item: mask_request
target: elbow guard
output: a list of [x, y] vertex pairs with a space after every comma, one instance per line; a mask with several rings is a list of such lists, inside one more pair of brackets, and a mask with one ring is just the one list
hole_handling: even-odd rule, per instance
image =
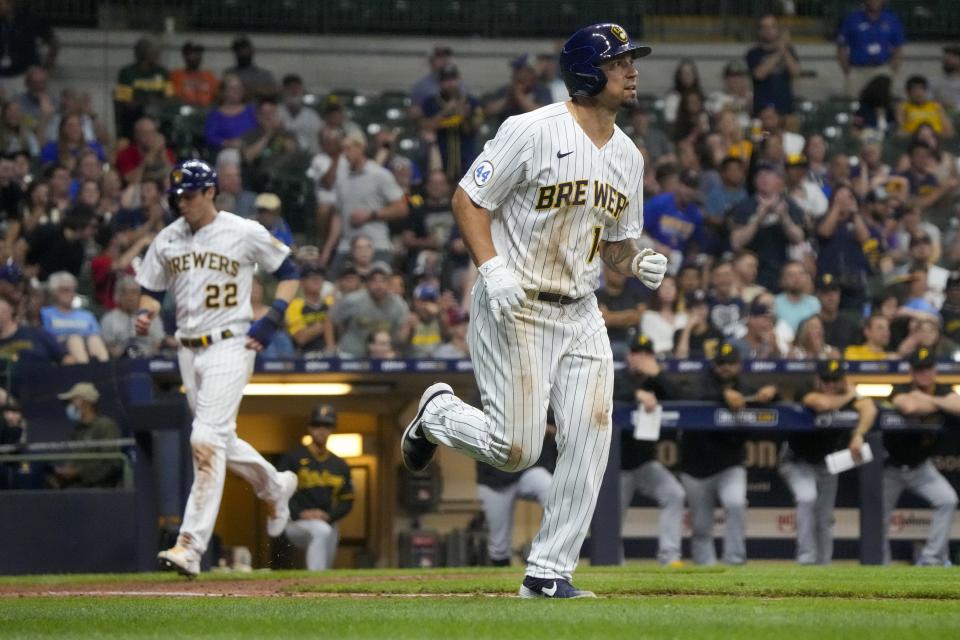
[[288, 280], [296, 280], [300, 278], [300, 274], [299, 270], [288, 255], [273, 274], [279, 281]]

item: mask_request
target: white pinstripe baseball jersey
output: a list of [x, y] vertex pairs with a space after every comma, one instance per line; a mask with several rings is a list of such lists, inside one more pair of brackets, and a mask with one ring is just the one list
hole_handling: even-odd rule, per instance
[[180, 218], [163, 229], [153, 241], [138, 270], [137, 281], [141, 286], [155, 291], [172, 289], [176, 301], [178, 336], [196, 337], [236, 323], [249, 323], [252, 319], [250, 292], [255, 265], [259, 265], [268, 272], [275, 272], [289, 253], [289, 248], [270, 234], [260, 223], [242, 218], [226, 211], [219, 211], [211, 223], [193, 233], [184, 219]]
[[639, 237], [643, 226], [642, 207], [643, 159], [635, 144], [615, 125], [612, 138], [599, 149], [593, 144], [563, 101], [505, 120], [494, 139], [488, 142], [459, 184], [474, 202], [492, 213], [492, 236], [497, 251], [515, 271], [524, 289], [562, 294], [577, 298], [588, 295], [596, 289], [601, 263], [597, 256], [600, 239], [613, 241]]

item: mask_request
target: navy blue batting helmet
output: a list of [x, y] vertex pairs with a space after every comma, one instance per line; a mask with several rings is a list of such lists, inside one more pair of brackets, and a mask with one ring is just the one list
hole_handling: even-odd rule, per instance
[[606, 74], [598, 67], [602, 62], [629, 53], [635, 58], [643, 57], [651, 53], [651, 48], [632, 41], [625, 30], [620, 25], [612, 23], [599, 23], [582, 28], [573, 34], [565, 43], [559, 58], [561, 74], [571, 96], [594, 96], [601, 92], [607, 81]]
[[217, 187], [217, 173], [208, 163], [197, 159], [189, 159], [180, 163], [172, 170], [170, 178], [170, 186], [167, 191], [169, 195], [179, 195], [185, 192], [202, 190], [209, 187]]

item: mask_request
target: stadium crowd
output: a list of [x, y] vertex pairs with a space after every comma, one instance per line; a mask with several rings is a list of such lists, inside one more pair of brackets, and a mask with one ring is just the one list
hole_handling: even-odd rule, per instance
[[[272, 346], [266, 357], [465, 357], [464, 329], [469, 293], [475, 274], [450, 212], [451, 193], [481, 144], [505, 118], [566, 97], [552, 54], [513, 58], [505, 86], [481, 98], [472, 94], [448, 47], [437, 46], [429, 55], [429, 72], [412, 86], [402, 122], [361, 126], [350, 120], [351, 102], [336, 95], [317, 100], [296, 73], [277, 74], [256, 64], [252, 40], [240, 35], [231, 44], [237, 64], [219, 74], [204, 68], [202, 44], [182, 44], [183, 67], [168, 71], [160, 62], [161, 49], [151, 36], [139, 40], [114, 89], [115, 121], [111, 127], [95, 112], [89, 95], [66, 85], [56, 96], [48, 87], [48, 75], [38, 51], [13, 58], [34, 61], [6, 87], [0, 119], [0, 212], [3, 228], [0, 318], [0, 352], [25, 351], [64, 363], [155, 355], [175, 346], [173, 316], [168, 312], [147, 339], [132, 335], [136, 298], [131, 277], [153, 236], [174, 217], [163, 193], [176, 158], [158, 105], [185, 105], [206, 114], [198, 153], [217, 165], [221, 208], [256, 219], [293, 249], [303, 272], [302, 294], [287, 311], [287, 335]], [[618, 357], [637, 332], [652, 338], [657, 355], [711, 359], [720, 338], [731, 338], [744, 358], [902, 358], [920, 346], [932, 347], [940, 358], [959, 356], [960, 316], [960, 241], [956, 204], [960, 184], [953, 122], [960, 108], [960, 47], [944, 47], [942, 75], [897, 78], [904, 36], [894, 15], [872, 0], [892, 26], [881, 57], [869, 58], [854, 11], [838, 33], [838, 56], [851, 91], [859, 92], [843, 131], [828, 138], [792, 91], [803, 59], [773, 14], [758, 20], [757, 43], [723, 69], [722, 90], [705, 93], [693, 60], [679, 61], [670, 90], [625, 114], [622, 125], [646, 157], [644, 243], [670, 256], [671, 276], [655, 294], [607, 271], [597, 292]], [[273, 177], [293, 172], [312, 187], [317, 213], [292, 231]], [[253, 294], [254, 315], [265, 313], [271, 283]], [[417, 144], [403, 151], [398, 143], [402, 131], [413, 131]], [[57, 39], [34, 22], [33, 31]]]

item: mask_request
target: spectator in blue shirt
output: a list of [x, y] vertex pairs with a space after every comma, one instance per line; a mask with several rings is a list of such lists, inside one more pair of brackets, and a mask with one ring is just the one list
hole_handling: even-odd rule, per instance
[[703, 240], [703, 216], [698, 203], [699, 174], [692, 170], [685, 170], [681, 173], [677, 187], [674, 191], [662, 193], [646, 201], [644, 208], [644, 229], [659, 245], [663, 245], [669, 252], [679, 252], [685, 254], [694, 249], [694, 244], [702, 248]]
[[260, 193], [255, 200], [256, 218], [274, 237], [288, 246], [293, 246], [292, 230], [281, 214], [281, 199], [273, 193]]
[[218, 151], [222, 148], [230, 148], [239, 149], [241, 145], [241, 138], [249, 131], [257, 128], [256, 111], [253, 106], [244, 102], [244, 87], [238, 76], [231, 74], [226, 74], [222, 80], [221, 89], [221, 105], [209, 113], [205, 121], [204, 134], [207, 146], [212, 150]]
[[793, 80], [801, 71], [798, 55], [790, 43], [789, 32], [780, 28], [776, 17], [772, 14], [765, 14], [758, 20], [758, 43], [746, 53], [746, 59], [753, 81], [753, 112], [756, 116], [765, 105], [773, 104], [781, 115], [794, 113]]
[[808, 292], [811, 287], [810, 277], [802, 263], [791, 261], [784, 266], [781, 277], [782, 292], [774, 298], [774, 312], [777, 318], [787, 322], [795, 333], [802, 322], [820, 311], [820, 301]]
[[837, 34], [838, 60], [846, 79], [846, 92], [851, 97], [858, 95], [861, 89], [874, 77], [882, 73], [894, 77], [898, 74], [902, 58], [902, 47], [905, 41], [904, 29], [899, 19], [892, 11], [885, 9], [886, 0], [865, 0], [863, 9], [852, 11], [846, 15]]
[[720, 183], [707, 191], [704, 206], [704, 211], [710, 224], [719, 227], [723, 227], [728, 213], [734, 205], [747, 198], [748, 194], [745, 188], [746, 167], [742, 159], [732, 156], [727, 156], [721, 162], [719, 170]]
[[44, 328], [61, 344], [65, 346], [67, 351], [76, 363], [84, 364], [93, 359], [103, 362], [109, 360], [108, 350], [102, 338], [100, 326], [95, 317], [89, 310], [73, 308], [73, 302], [76, 292], [77, 280], [71, 273], [64, 271], [52, 273], [48, 280], [53, 304], [41, 308], [41, 319]]

